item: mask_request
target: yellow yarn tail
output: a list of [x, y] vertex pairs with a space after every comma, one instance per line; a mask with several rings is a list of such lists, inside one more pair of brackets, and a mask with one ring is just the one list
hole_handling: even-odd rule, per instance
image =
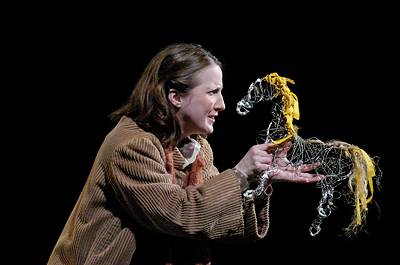
[[367, 204], [371, 202], [373, 197], [374, 190], [373, 183], [373, 178], [376, 174], [375, 170], [375, 166], [371, 157], [363, 150], [355, 146], [354, 146], [349, 150], [352, 155], [353, 159], [353, 173], [349, 180], [349, 184], [354, 186], [355, 213], [354, 215], [352, 224], [349, 227], [350, 230], [355, 230], [358, 226], [362, 225], [365, 220], [366, 214], [368, 209]]

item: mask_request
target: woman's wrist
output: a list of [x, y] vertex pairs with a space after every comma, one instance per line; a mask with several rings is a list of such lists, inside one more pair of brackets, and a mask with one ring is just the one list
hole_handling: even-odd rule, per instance
[[235, 174], [238, 179], [240, 186], [241, 191], [242, 193], [246, 190], [248, 189], [249, 185], [248, 180], [248, 176], [244, 172], [240, 170], [236, 167], [235, 167], [231, 169], [233, 170]]

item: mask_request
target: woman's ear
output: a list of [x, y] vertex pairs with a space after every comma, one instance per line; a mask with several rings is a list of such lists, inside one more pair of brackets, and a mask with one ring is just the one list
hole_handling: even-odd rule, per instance
[[179, 108], [182, 106], [182, 98], [181, 93], [180, 93], [175, 89], [170, 89], [168, 94], [168, 98], [171, 103], [176, 107]]

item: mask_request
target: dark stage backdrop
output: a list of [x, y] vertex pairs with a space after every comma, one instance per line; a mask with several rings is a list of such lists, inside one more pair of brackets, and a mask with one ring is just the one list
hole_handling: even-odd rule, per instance
[[259, 131], [267, 127], [269, 115], [269, 105], [257, 107], [247, 116], [240, 116], [235, 112], [236, 104], [245, 94], [251, 82], [268, 73], [274, 72], [294, 80], [297, 84], [289, 86], [299, 99], [301, 119], [295, 122], [300, 128], [299, 133], [303, 138], [317, 137], [323, 140], [338, 139], [357, 145], [373, 156], [381, 157], [379, 166], [383, 172], [382, 189], [375, 194], [376, 203], [370, 207], [367, 232], [354, 239], [343, 238], [341, 229], [347, 225], [351, 217], [348, 207], [339, 208], [323, 223], [321, 233], [315, 237], [309, 236], [308, 229], [316, 215], [316, 207], [320, 198], [320, 190], [313, 185], [296, 185], [281, 183], [275, 185], [271, 203], [271, 221], [269, 235], [262, 241], [249, 245], [232, 245], [215, 242], [214, 247], [215, 259], [213, 264], [265, 264], [274, 264], [271, 259], [278, 260], [280, 265], [293, 260], [308, 264], [332, 261], [370, 261], [371, 257], [379, 256], [380, 261], [387, 260], [392, 253], [385, 239], [393, 236], [397, 229], [392, 218], [396, 203], [394, 179], [398, 176], [389, 171], [389, 151], [393, 135], [389, 100], [393, 89], [387, 59], [392, 56], [388, 33], [365, 20], [363, 27], [332, 24], [316, 26], [314, 22], [300, 26], [296, 24], [284, 26], [258, 24], [243, 26], [238, 23], [218, 23], [184, 29], [182, 23], [166, 26], [161, 23], [156, 27], [141, 28], [138, 20], [131, 26], [126, 24], [86, 21], [79, 23], [62, 23], [32, 33], [29, 37], [34, 42], [27, 53], [32, 87], [26, 95], [28, 99], [35, 99], [34, 107], [25, 113], [35, 142], [33, 149], [39, 150], [28, 169], [33, 178], [27, 182], [35, 205], [27, 209], [30, 219], [26, 234], [31, 241], [29, 251], [36, 264], [45, 263], [80, 193], [102, 141], [113, 125], [106, 117], [126, 100], [145, 65], [160, 48], [175, 42], [195, 42], [212, 51], [224, 64], [224, 94], [226, 109], [215, 123], [215, 133], [209, 137], [214, 153], [216, 166], [221, 170], [234, 166], [256, 140]]

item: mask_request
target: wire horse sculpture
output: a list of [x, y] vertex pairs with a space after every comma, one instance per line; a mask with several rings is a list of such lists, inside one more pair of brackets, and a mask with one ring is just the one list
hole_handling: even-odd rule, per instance
[[[368, 205], [372, 200], [374, 192], [374, 181], [378, 188], [380, 184], [381, 172], [374, 160], [363, 149], [351, 144], [336, 140], [324, 142], [316, 138], [304, 139], [297, 134], [299, 128], [293, 124], [293, 120], [299, 120], [300, 116], [298, 98], [288, 87], [288, 83], [294, 84], [293, 80], [280, 76], [275, 72], [258, 79], [250, 85], [247, 94], [237, 104], [237, 114], [246, 115], [258, 102], [267, 101], [272, 102], [272, 119], [267, 129], [263, 130], [260, 136], [263, 141], [278, 144], [291, 141], [292, 145], [287, 156], [290, 166], [298, 166], [304, 164], [319, 162], [320, 166], [314, 171], [325, 176], [317, 185], [321, 190], [322, 195], [317, 208], [317, 215], [309, 229], [310, 235], [315, 236], [320, 232], [323, 219], [328, 217], [336, 207], [333, 200], [344, 197], [348, 203], [352, 203], [354, 207], [353, 217], [348, 227], [344, 229], [347, 235], [355, 235], [361, 230], [366, 221]], [[243, 195], [248, 198], [259, 195], [264, 191], [265, 184], [268, 179], [268, 172], [264, 172], [259, 179], [258, 185], [254, 190], [250, 189]], [[337, 190], [339, 185], [347, 180], [347, 191]]]

